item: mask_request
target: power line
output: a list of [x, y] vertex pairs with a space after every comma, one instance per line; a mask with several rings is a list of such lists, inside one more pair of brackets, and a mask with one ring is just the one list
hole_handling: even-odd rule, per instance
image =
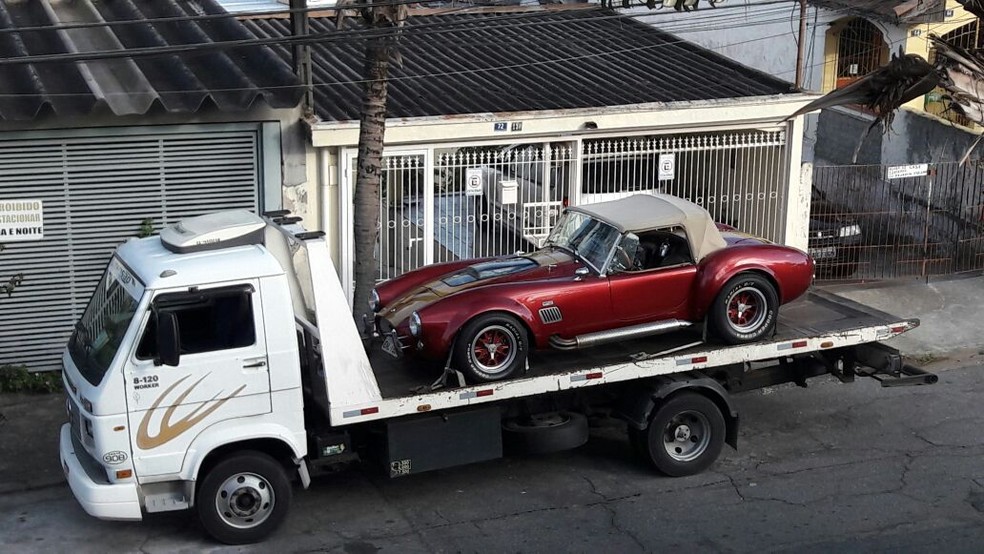
[[[394, 38], [401, 34], [436, 35], [475, 28], [536, 26], [565, 25], [569, 21], [535, 21], [517, 22], [521, 19], [527, 19], [544, 12], [519, 12], [496, 16], [490, 20], [460, 21], [438, 21], [414, 24], [400, 29], [389, 27], [340, 30], [302, 35], [239, 39], [215, 42], [129, 48], [125, 50], [107, 50], [83, 52], [44, 54], [33, 54], [0, 59], [0, 66], [24, 64], [70, 62], [133, 58], [260, 46], [316, 43], [320, 44], [346, 41]], [[621, 18], [621, 14], [597, 8], [577, 8], [578, 12], [605, 14], [581, 19], [582, 21]], [[772, 0], [778, 3], [786, 0]], [[514, 20], [517, 24], [509, 25]]]
[[[639, 52], [688, 42], [683, 39], [660, 44], [620, 49], [609, 49], [598, 53], [477, 69], [413, 75], [391, 78], [396, 81], [441, 76], [498, 71], [508, 69], [560, 63], [596, 57]], [[365, 37], [365, 30], [337, 31], [295, 37], [271, 37], [260, 39], [244, 39], [239, 41], [214, 43], [207, 45], [215, 48], [234, 47], [244, 47], [256, 44], [267, 45], [288, 44], [295, 40], [307, 42], [336, 42], [350, 39], [361, 34]], [[457, 21], [450, 24], [446, 21], [430, 24], [417, 24], [410, 28], [418, 32], [423, 28], [425, 33], [435, 34], [459, 31], [458, 27], [477, 26], [488, 29], [487, 21]], [[175, 52], [198, 51], [203, 49], [201, 44], [175, 46], [173, 52], [162, 52], [166, 47], [155, 47], [133, 51], [111, 51], [112, 58], [133, 57], [137, 55], [168, 55]], [[538, 11], [500, 15], [495, 18], [494, 25], [504, 27], [515, 27], [533, 25], [554, 25], [567, 24], [571, 20], [557, 21], [537, 21], [511, 25], [503, 21], [528, 17], [542, 13]], [[581, 10], [606, 14], [582, 19], [580, 21], [616, 18], [623, 16], [603, 10], [581, 8]], [[314, 84], [314, 88], [343, 86], [364, 83], [362, 79], [356, 80]], [[733, 46], [775, 38], [787, 35], [782, 33], [732, 43], [723, 46]], [[42, 61], [75, 61], [62, 54], [46, 55]], [[105, 59], [111, 56], [98, 56], [97, 52], [76, 54], [92, 60]], [[54, 93], [43, 95], [47, 97], [92, 95], [91, 93]], [[9, 93], [1, 96], [37, 96], [36, 93]], [[788, 1], [777, 0], [758, 5], [789, 4]], [[267, 89], [294, 88], [305, 85], [262, 87]], [[241, 90], [245, 88], [214, 89], [215, 92]], [[776, 72], [776, 76], [792, 72], [790, 71]], [[806, 67], [814, 68], [824, 64], [813, 64]], [[37, 60], [37, 56], [24, 56], [33, 60]], [[18, 63], [35, 63], [27, 59]], [[180, 91], [157, 91], [163, 93]], [[433, 27], [429, 32], [425, 27]], [[500, 39], [496, 44], [503, 44]]]

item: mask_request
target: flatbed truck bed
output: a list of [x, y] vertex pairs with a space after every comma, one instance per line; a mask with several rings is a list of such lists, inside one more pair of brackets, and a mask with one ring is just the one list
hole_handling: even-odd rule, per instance
[[802, 357], [825, 351], [831, 352], [886, 339], [917, 327], [919, 320], [900, 318], [822, 290], [814, 290], [781, 309], [775, 335], [770, 339], [752, 344], [730, 345], [706, 341], [700, 332], [690, 330], [612, 343], [577, 351], [541, 350], [531, 355], [528, 371], [521, 377], [493, 384], [466, 385], [451, 371], [437, 383], [444, 369], [440, 365], [407, 358], [395, 359], [374, 345], [369, 347], [369, 360], [380, 391], [380, 401], [346, 408], [337, 422], [342, 425], [417, 413], [422, 405], [437, 409], [479, 404], [506, 399], [691, 371], [701, 371], [711, 375], [724, 370], [742, 373], [750, 370], [745, 364], [764, 364], [782, 358]]

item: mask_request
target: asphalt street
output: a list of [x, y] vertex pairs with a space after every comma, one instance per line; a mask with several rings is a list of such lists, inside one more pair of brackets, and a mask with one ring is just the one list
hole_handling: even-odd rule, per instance
[[65, 485], [57, 455], [57, 431], [64, 419], [63, 395], [0, 395], [0, 552], [199, 552], [203, 551], [372, 553], [377, 552], [833, 552], [980, 552], [984, 537], [984, 404], [979, 401], [984, 384], [984, 344], [979, 331], [984, 325], [984, 277], [943, 281], [833, 286], [828, 289], [874, 308], [922, 320], [922, 326], [888, 343], [941, 375], [937, 385], [909, 388], [882, 388], [870, 378], [846, 385], [829, 378], [814, 380], [808, 389], [784, 386], [735, 395], [743, 423], [737, 452], [726, 447], [719, 461], [702, 475], [676, 479], [658, 476], [633, 457], [621, 424], [614, 422], [593, 427], [590, 443], [576, 450], [547, 456], [506, 459], [390, 481], [366, 467], [317, 479], [309, 491], [295, 490], [292, 511], [283, 528], [263, 544], [234, 549], [208, 542], [190, 513], [153, 514], [141, 523], [102, 522], [84, 514]]
[[825, 378], [813, 381], [807, 390], [787, 385], [736, 395], [743, 422], [738, 452], [726, 447], [718, 463], [701, 475], [677, 479], [658, 476], [633, 458], [620, 424], [595, 426], [588, 444], [574, 451], [541, 457], [513, 458], [389, 481], [365, 468], [320, 478], [309, 491], [296, 490], [292, 510], [284, 527], [265, 543], [239, 548], [222, 547], [207, 541], [189, 513], [155, 515], [140, 523], [102, 522], [87, 516], [59, 481], [31, 490], [9, 490], [0, 496], [0, 552], [86, 553], [239, 551], [250, 552], [342, 552], [350, 554], [384, 552], [980, 552], [984, 534], [984, 368], [975, 365], [942, 371], [937, 385], [906, 388], [883, 388], [868, 378], [849, 385]]

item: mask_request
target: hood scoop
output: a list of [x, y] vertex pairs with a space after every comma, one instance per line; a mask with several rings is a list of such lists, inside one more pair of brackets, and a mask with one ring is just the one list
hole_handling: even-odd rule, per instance
[[536, 268], [539, 264], [531, 259], [523, 257], [515, 257], [502, 260], [496, 260], [474, 264], [442, 279], [443, 283], [450, 287], [459, 287], [479, 281], [508, 275]]

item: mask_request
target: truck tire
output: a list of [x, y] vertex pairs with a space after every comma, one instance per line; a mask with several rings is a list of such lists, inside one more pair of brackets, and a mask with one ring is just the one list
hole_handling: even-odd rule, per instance
[[505, 420], [502, 425], [504, 448], [511, 453], [540, 454], [561, 451], [576, 448], [586, 443], [589, 435], [588, 421], [584, 415], [578, 413], [562, 411]]
[[711, 324], [721, 339], [730, 344], [738, 344], [757, 341], [769, 335], [776, 326], [779, 303], [777, 294], [772, 284], [763, 276], [750, 273], [746, 273], [737, 276], [728, 281], [713, 302], [709, 316]]
[[267, 454], [255, 451], [243, 451], [228, 456], [213, 467], [206, 475], [198, 488], [196, 499], [196, 509], [202, 525], [207, 534], [218, 541], [230, 545], [252, 543], [263, 539], [276, 529], [283, 521], [288, 511], [292, 493], [291, 486], [283, 466]]
[[528, 350], [528, 340], [525, 328], [514, 316], [498, 313], [489, 313], [475, 318], [464, 326], [453, 346], [453, 360], [455, 368], [463, 372], [470, 382], [486, 382], [504, 380], [520, 372], [525, 366]]
[[643, 430], [630, 429], [630, 440], [639, 453], [657, 470], [671, 477], [687, 476], [702, 472], [716, 460], [723, 447], [726, 430], [725, 420], [718, 406], [709, 398], [693, 392], [682, 392], [670, 398], [658, 408], [650, 419], [648, 427]]

